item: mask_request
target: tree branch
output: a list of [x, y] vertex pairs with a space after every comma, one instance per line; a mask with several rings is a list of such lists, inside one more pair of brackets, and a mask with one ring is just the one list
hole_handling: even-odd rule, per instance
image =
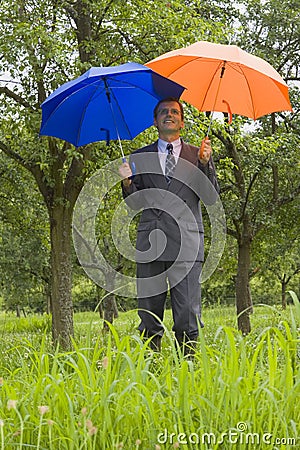
[[279, 191], [279, 181], [278, 166], [277, 164], [273, 164], [272, 166], [273, 182], [273, 200], [275, 203], [278, 199]]
[[236, 231], [231, 228], [227, 227], [227, 234], [233, 237], [237, 240], [238, 240], [238, 235], [237, 231]]
[[9, 157], [14, 160], [25, 168], [32, 173], [37, 183], [38, 187], [40, 191], [43, 196], [48, 208], [50, 205], [51, 194], [51, 190], [45, 183], [45, 174], [37, 164], [30, 164], [17, 153], [10, 149], [7, 145], [0, 141], [0, 149]]
[[0, 94], [3, 94], [11, 98], [17, 103], [20, 105], [30, 109], [32, 112], [36, 111], [36, 109], [32, 107], [33, 106], [29, 103], [19, 95], [14, 92], [7, 87], [6, 86], [4, 87], [0, 87]]
[[1, 141], [0, 142], [0, 149], [8, 156], [12, 159], [13, 159], [24, 167], [29, 170], [31, 169], [29, 164], [17, 153], [10, 149], [6, 144]]
[[93, 268], [98, 269], [104, 273], [106, 272], [105, 266], [99, 264], [98, 259], [96, 258], [94, 250], [92, 249], [90, 245], [82, 234], [78, 229], [74, 223], [73, 223], [72, 227], [74, 231], [86, 249], [90, 257], [91, 261], [92, 262], [85, 262], [81, 264], [83, 268]]
[[278, 198], [277, 202], [274, 202], [271, 206], [270, 204], [269, 210], [272, 214], [273, 212], [273, 211], [295, 200], [300, 193], [300, 185], [298, 185], [290, 194], [285, 197]]

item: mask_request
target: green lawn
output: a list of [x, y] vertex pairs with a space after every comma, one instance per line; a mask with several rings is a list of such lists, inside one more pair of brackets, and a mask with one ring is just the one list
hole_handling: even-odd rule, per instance
[[235, 308], [224, 307], [204, 308], [203, 315], [205, 326], [200, 335], [198, 351], [193, 362], [178, 357], [173, 341], [170, 311], [166, 315], [166, 330], [161, 354], [152, 353], [146, 344], [142, 343], [136, 330], [138, 323], [136, 311], [121, 314], [108, 334], [101, 333], [102, 325], [96, 313], [75, 314], [75, 330], [74, 351], [66, 353], [51, 348], [50, 318], [34, 316], [20, 319], [5, 315], [0, 316], [0, 343], [1, 347], [0, 380], [0, 449], [87, 450], [140, 449], [147, 450], [174, 449], [299, 449], [300, 397], [299, 335], [300, 316], [298, 303], [284, 312], [277, 308], [257, 306], [251, 319], [253, 332], [245, 338], [236, 331]]

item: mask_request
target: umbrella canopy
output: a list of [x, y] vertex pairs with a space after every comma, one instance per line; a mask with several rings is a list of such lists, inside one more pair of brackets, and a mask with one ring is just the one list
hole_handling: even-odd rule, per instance
[[148, 67], [172, 80], [184, 85], [186, 89], [181, 98], [203, 111], [213, 111], [233, 113], [255, 119], [272, 112], [292, 110], [289, 98], [287, 85], [278, 73], [269, 63], [262, 59], [246, 52], [234, 45], [217, 44], [204, 41], [199, 41], [187, 47], [168, 52], [147, 63]]
[[153, 110], [158, 101], [169, 96], [180, 98], [184, 88], [178, 84], [154, 72], [149, 68], [137, 63], [127, 63], [122, 65], [109, 67], [93, 67], [78, 78], [64, 84], [54, 91], [42, 104], [42, 119], [40, 134], [57, 137], [67, 141], [78, 147], [94, 142], [103, 140], [126, 139], [132, 139], [141, 132], [153, 124]]

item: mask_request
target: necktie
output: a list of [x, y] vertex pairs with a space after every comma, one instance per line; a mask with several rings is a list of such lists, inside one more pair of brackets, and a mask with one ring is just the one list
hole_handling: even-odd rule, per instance
[[173, 154], [173, 146], [172, 144], [168, 144], [166, 148], [168, 152], [168, 153], [166, 157], [165, 168], [165, 176], [168, 183], [170, 183], [171, 179], [172, 179], [176, 164], [175, 157]]

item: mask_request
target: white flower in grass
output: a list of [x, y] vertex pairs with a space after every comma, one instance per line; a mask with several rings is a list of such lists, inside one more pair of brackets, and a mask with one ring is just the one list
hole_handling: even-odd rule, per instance
[[81, 414], [84, 416], [86, 416], [88, 411], [87, 408], [88, 407], [83, 407], [81, 410]]
[[137, 447], [141, 445], [142, 443], [143, 442], [139, 439], [136, 440], [136, 445]]
[[93, 426], [89, 428], [88, 433], [91, 437], [92, 436], [96, 434], [98, 429], [96, 428], [98, 427]]
[[17, 404], [17, 400], [14, 400], [10, 399], [9, 401], [8, 399], [7, 405], [7, 409], [9, 410], [14, 409], [15, 411]]
[[0, 427], [3, 427], [4, 425], [4, 420], [0, 419]]
[[102, 361], [102, 366], [104, 369], [108, 369], [107, 368], [109, 364], [109, 360], [108, 356], [105, 356]]
[[96, 434], [98, 429], [96, 428], [98, 427], [95, 427], [90, 419], [87, 419], [86, 422], [86, 426], [88, 430], [88, 434], [91, 436], [95, 435]]
[[42, 416], [48, 412], [49, 411], [49, 407], [44, 405], [40, 406], [38, 406], [38, 409], [41, 416]]

